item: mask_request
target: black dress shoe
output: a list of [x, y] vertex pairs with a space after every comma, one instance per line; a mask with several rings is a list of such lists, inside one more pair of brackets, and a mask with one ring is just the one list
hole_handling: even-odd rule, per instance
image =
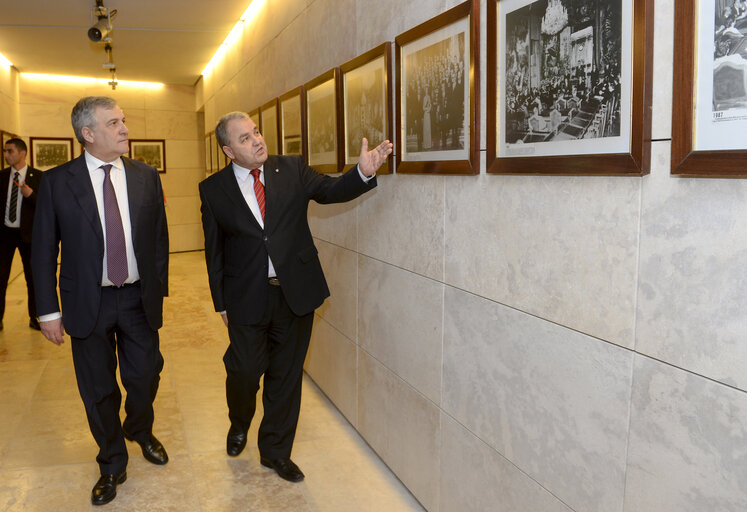
[[117, 485], [125, 482], [127, 477], [126, 472], [123, 472], [119, 474], [106, 474], [101, 476], [93, 488], [91, 495], [91, 501], [93, 505], [103, 505], [113, 500], [116, 496]]
[[247, 442], [247, 432], [236, 428], [232, 425], [228, 431], [227, 440], [227, 452], [229, 456], [238, 456], [243, 450]]
[[281, 459], [269, 459], [261, 457], [260, 461], [263, 466], [274, 469], [279, 476], [284, 479], [293, 482], [298, 482], [304, 479], [304, 475], [298, 466], [289, 459], [279, 458]]
[[[169, 461], [168, 456], [162, 444], [151, 434], [148, 441], [144, 443], [137, 441], [141, 448], [144, 458], [150, 462], [157, 465], [164, 465]], [[132, 441], [135, 439], [125, 431], [123, 431], [125, 439]]]
[[40, 325], [37, 319], [35, 318], [31, 318], [29, 322], [29, 327], [35, 330], [41, 331], [40, 326]]

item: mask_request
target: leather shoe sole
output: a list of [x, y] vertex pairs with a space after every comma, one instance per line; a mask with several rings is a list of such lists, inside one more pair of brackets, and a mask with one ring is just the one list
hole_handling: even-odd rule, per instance
[[228, 432], [227, 439], [227, 454], [233, 457], [237, 456], [242, 452], [246, 445], [247, 441], [247, 432], [240, 431], [232, 426], [231, 427]]
[[[164, 465], [169, 461], [168, 456], [161, 442], [151, 434], [148, 442], [144, 443], [137, 441], [141, 448], [144, 458], [151, 463], [158, 465]], [[123, 431], [125, 439], [129, 441], [134, 441], [134, 438], [124, 431]]]
[[116, 496], [117, 485], [124, 483], [128, 477], [125, 471], [119, 474], [106, 474], [101, 476], [93, 488], [91, 495], [91, 501], [93, 505], [103, 505], [112, 501]]
[[288, 481], [295, 482], [299, 482], [304, 479], [304, 475], [298, 466], [289, 459], [268, 459], [261, 456], [260, 461], [263, 466], [273, 469], [282, 478]]

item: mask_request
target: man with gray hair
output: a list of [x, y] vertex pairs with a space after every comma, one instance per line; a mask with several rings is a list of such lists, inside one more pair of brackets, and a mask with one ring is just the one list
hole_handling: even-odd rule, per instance
[[230, 343], [223, 359], [227, 373], [226, 388], [230, 425], [227, 436], [227, 454], [238, 456], [247, 444], [247, 433], [255, 411], [260, 378], [264, 375], [263, 392], [264, 415], [259, 430], [260, 463], [272, 469], [283, 479], [294, 482], [302, 480], [304, 475], [290, 457], [299, 415], [303, 364], [310, 340], [314, 311], [330, 295], [307, 221], [307, 210], [310, 199], [320, 203], [337, 203], [351, 200], [376, 187], [375, 173], [392, 151], [392, 143], [385, 141], [370, 151], [364, 137], [358, 165], [340, 177], [321, 175], [305, 163], [302, 157], [268, 155], [264, 140], [254, 122], [243, 112], [232, 112], [221, 118], [216, 127], [216, 139], [233, 163], [200, 183], [206, 262], [214, 306], [227, 327]]
[[[32, 266], [41, 331], [53, 344], [63, 344], [65, 331], [71, 336], [73, 361], [79, 390], [85, 407], [91, 431], [99, 447], [97, 459], [101, 475], [92, 490], [91, 502], [100, 506], [115, 498], [117, 486], [125, 481], [128, 458], [125, 439], [137, 441], [147, 461], [160, 465], [167, 463], [168, 457], [163, 446], [153, 435], [153, 407], [163, 363], [159, 347], [158, 329], [162, 326], [162, 305], [168, 289], [168, 234], [162, 189], [158, 172], [148, 165], [123, 157], [129, 148], [128, 133], [123, 112], [111, 97], [84, 97], [72, 109], [72, 124], [77, 140], [85, 146], [85, 152], [77, 158], [46, 172], [39, 191], [33, 234]], [[120, 421], [121, 392], [116, 379], [117, 361], [126, 394], [124, 423]], [[57, 254], [61, 247], [59, 279], [61, 310], [57, 297]]]

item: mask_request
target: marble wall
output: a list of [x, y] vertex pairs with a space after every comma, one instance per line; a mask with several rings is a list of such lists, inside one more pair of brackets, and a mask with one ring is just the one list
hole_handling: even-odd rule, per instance
[[[747, 180], [683, 179], [669, 176], [674, 1], [656, 0], [652, 172], [643, 178], [487, 176], [483, 162], [480, 176], [469, 177], [380, 175], [378, 188], [348, 205], [310, 206], [310, 221], [333, 295], [318, 311], [306, 370], [428, 511], [658, 511], [747, 510], [747, 193]], [[227, 110], [251, 109], [459, 3], [455, 0], [380, 1], [374, 6], [362, 0], [291, 0], [265, 3], [258, 20], [247, 25], [239, 43], [197, 87], [197, 107], [204, 108], [206, 128]], [[481, 104], [485, 105], [485, 62], [482, 58]], [[484, 49], [486, 8], [483, 1], [481, 36]]]
[[[12, 133], [18, 133], [19, 129], [18, 87], [18, 73], [14, 68], [3, 65], [0, 65], [0, 130]], [[5, 166], [4, 160], [1, 166]]]
[[165, 152], [166, 172], [161, 177], [166, 196], [171, 252], [203, 249], [203, 243], [197, 184], [204, 176], [204, 145], [202, 133], [203, 113], [194, 111], [195, 93], [193, 87], [169, 85], [156, 89], [144, 89], [121, 84], [114, 91], [106, 85], [94, 84], [65, 83], [25, 78], [21, 73], [19, 81], [18, 109], [20, 113], [18, 131], [28, 142], [29, 137], [71, 137], [74, 141], [74, 156], [80, 155], [80, 145], [75, 140], [70, 121], [70, 111], [79, 98], [88, 95], [103, 95], [115, 98], [124, 111], [130, 139], [165, 139]]

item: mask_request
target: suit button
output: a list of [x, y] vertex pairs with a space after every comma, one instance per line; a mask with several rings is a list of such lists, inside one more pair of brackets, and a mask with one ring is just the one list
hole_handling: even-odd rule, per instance
[[266, 242], [268, 241], [268, 237], [267, 236], [263, 236], [263, 240]]

